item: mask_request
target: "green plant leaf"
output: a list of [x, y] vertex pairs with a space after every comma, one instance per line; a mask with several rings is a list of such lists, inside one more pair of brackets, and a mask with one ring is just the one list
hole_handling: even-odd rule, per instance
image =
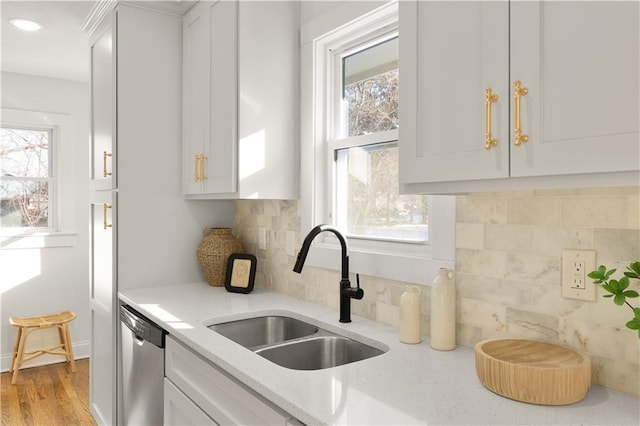
[[604, 275], [605, 280], [607, 279], [614, 274], [617, 270], [618, 269], [614, 269], [607, 271]]
[[602, 296], [605, 298], [608, 298], [613, 297], [613, 294], [607, 294]]
[[602, 285], [602, 288], [610, 293], [615, 294], [617, 294], [617, 291], [614, 283], [615, 281], [616, 280], [612, 280], [610, 283]]
[[618, 305], [623, 305], [626, 299], [624, 295], [620, 293], [614, 295], [614, 303]]
[[602, 283], [605, 278], [606, 271], [606, 267], [604, 265], [600, 265], [597, 270], [590, 272], [587, 276], [592, 279], [596, 280], [595, 284], [599, 284]]
[[628, 272], [625, 272], [624, 275], [630, 278], [640, 279], [640, 261], [638, 261], [631, 263], [627, 268]]
[[634, 319], [632, 320], [627, 322], [626, 325], [627, 328], [636, 330], [640, 330], [640, 319]]
[[635, 290], [627, 290], [622, 293], [625, 297], [630, 298], [636, 298], [640, 296]]
[[587, 274], [588, 277], [594, 280], [597, 280], [596, 283], [601, 283], [603, 278], [604, 277], [600, 274], [599, 274], [597, 270], [595, 271], [593, 271]]
[[620, 279], [617, 286], [618, 292], [620, 292], [624, 291], [628, 287], [630, 283], [629, 278], [625, 276]]
[[634, 318], [640, 320], [640, 307], [637, 307], [633, 309], [634, 314]]

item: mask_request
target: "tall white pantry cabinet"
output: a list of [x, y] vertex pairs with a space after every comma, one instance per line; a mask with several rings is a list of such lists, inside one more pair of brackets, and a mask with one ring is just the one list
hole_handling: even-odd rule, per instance
[[233, 224], [233, 204], [228, 201], [186, 201], [181, 190], [181, 53], [182, 13], [162, 8], [162, 3], [98, 2], [84, 28], [90, 35], [91, 48], [91, 203], [90, 305], [91, 321], [90, 410], [98, 424], [118, 424], [119, 342], [118, 289], [161, 286], [175, 283], [204, 281], [194, 253], [205, 228], [211, 226], [229, 226]]
[[639, 95], [640, 15], [638, 2], [551, 2], [547, 1], [453, 2], [406, 1], [400, 3], [400, 60], [402, 64], [400, 150], [400, 180], [405, 192], [458, 192], [517, 188], [535, 181], [535, 185], [598, 185], [610, 179], [611, 184], [637, 184], [640, 167], [640, 120]]
[[116, 258], [117, 236], [116, 210], [117, 202], [117, 176], [115, 172], [116, 160], [115, 154], [117, 129], [116, 114], [117, 53], [116, 49], [117, 25], [117, 11], [108, 14], [91, 36], [91, 117], [90, 248], [91, 252], [90, 273], [90, 321], [91, 337], [90, 360], [90, 411], [99, 424], [115, 424], [116, 414], [116, 376], [117, 338], [116, 334], [117, 312]]

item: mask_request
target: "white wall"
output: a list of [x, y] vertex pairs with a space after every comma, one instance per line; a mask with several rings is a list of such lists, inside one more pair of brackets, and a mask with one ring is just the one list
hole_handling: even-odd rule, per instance
[[[9, 324], [9, 317], [54, 313], [68, 309], [74, 311], [78, 317], [69, 325], [76, 357], [88, 357], [90, 334], [88, 320], [89, 311], [88, 306], [89, 247], [88, 234], [89, 118], [89, 83], [76, 82], [2, 72], [1, 93], [1, 108], [60, 113], [70, 115], [72, 130], [65, 133], [73, 140], [67, 146], [59, 171], [60, 182], [60, 196], [65, 202], [67, 231], [76, 234], [74, 246], [33, 249], [0, 249], [0, 366], [3, 372], [8, 369], [15, 337], [15, 328]], [[37, 337], [33, 334], [32, 343], [36, 345], [58, 339], [50, 331]], [[46, 357], [41, 357], [32, 363], [39, 364], [47, 361]], [[62, 361], [62, 356], [53, 358]]]
[[316, 0], [314, 1], [301, 1], [301, 7], [300, 20], [303, 25], [308, 22], [317, 18], [323, 15], [328, 15], [328, 19], [335, 9], [341, 7], [348, 3], [352, 3], [352, 7], [362, 11], [369, 11], [387, 2], [386, 0], [372, 1], [361, 1], [353, 2], [346, 0], [339, 1], [329, 0]]

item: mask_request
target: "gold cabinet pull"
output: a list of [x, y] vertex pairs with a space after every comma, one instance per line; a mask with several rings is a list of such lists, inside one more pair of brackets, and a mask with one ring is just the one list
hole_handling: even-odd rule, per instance
[[208, 157], [204, 154], [196, 154], [194, 157], [194, 182], [202, 182], [207, 179], [204, 173], [204, 162]]
[[103, 227], [105, 230], [110, 227], [112, 227], [112, 224], [108, 224], [107, 219], [107, 210], [112, 208], [112, 206], [106, 203], [104, 203], [103, 206]]
[[497, 140], [492, 138], [491, 123], [491, 104], [497, 101], [499, 97], [497, 94], [493, 94], [491, 88], [487, 88], [485, 91], [485, 113], [486, 117], [485, 144], [485, 149], [490, 150], [498, 144]]
[[103, 177], [111, 176], [112, 174], [113, 173], [107, 172], [107, 157], [111, 157], [112, 155], [111, 153], [107, 153], [105, 150], [103, 153]]
[[522, 134], [521, 123], [521, 97], [527, 95], [528, 89], [521, 86], [521, 82], [518, 80], [514, 82], [515, 115], [514, 144], [517, 148], [528, 141], [528, 135]]
[[205, 169], [205, 160], [209, 159], [208, 158], [205, 154], [201, 154], [200, 157], [200, 181], [205, 181], [207, 178], [204, 171]]

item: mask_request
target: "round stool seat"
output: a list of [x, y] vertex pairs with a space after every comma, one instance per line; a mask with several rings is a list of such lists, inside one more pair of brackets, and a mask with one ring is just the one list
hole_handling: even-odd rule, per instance
[[[76, 314], [68, 310], [54, 314], [27, 317], [11, 317], [9, 321], [11, 325], [17, 327], [17, 334], [9, 372], [13, 371], [12, 384], [15, 384], [20, 366], [25, 362], [34, 358], [45, 354], [56, 355], [64, 355], [66, 359], [71, 365], [71, 371], [75, 373], [76, 369], [68, 323], [75, 319]], [[50, 328], [54, 327], [58, 328], [60, 343], [51, 347], [36, 349], [28, 352], [25, 350], [27, 336], [33, 331]]]

